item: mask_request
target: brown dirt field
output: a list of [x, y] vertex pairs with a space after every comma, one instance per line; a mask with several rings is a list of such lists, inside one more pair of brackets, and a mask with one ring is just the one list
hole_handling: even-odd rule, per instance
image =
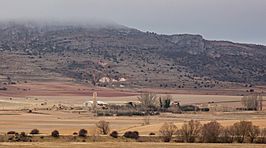
[[63, 82], [29, 82], [27, 83], [21, 83], [7, 86], [8, 90], [6, 91], [0, 91], [0, 96], [24, 97], [27, 96], [91, 96], [93, 92], [97, 91], [98, 92], [98, 96], [103, 97], [114, 97], [129, 96], [133, 96], [138, 94], [133, 92], [122, 90], [117, 89], [101, 88], [96, 87], [96, 88], [80, 84]]
[[[116, 97], [131, 96], [135, 96], [141, 93], [146, 92], [151, 92], [159, 94], [183, 94], [190, 95], [188, 94], [201, 95], [218, 95], [237, 96], [244, 95], [249, 88], [242, 88], [244, 87], [239, 88], [217, 89], [177, 89], [179, 90], [173, 89], [153, 89], [145, 88], [137, 89], [139, 88], [129, 89], [118, 89], [104, 88], [94, 87], [87, 85], [83, 84], [79, 84], [72, 82], [28, 82], [26, 83], [19, 83], [12, 85], [5, 86], [9, 89], [6, 91], [0, 91], [0, 96], [11, 96], [15, 97], [36, 96], [91, 96], [92, 92], [96, 91], [98, 92], [98, 96], [103, 97]], [[258, 92], [266, 94], [266, 86], [258, 86], [254, 89]]]
[[200, 122], [205, 123], [212, 120], [216, 120], [225, 126], [231, 125], [236, 122], [240, 120], [248, 120], [252, 121], [255, 125], [259, 125], [261, 127], [266, 127], [265, 123], [266, 121], [266, 113], [264, 112], [259, 113], [255, 112], [223, 113], [215, 113], [179, 114], [162, 114], [158, 116], [150, 116], [150, 125], [143, 125], [144, 121], [144, 117], [139, 117], [135, 116], [131, 117], [95, 117], [91, 115], [83, 113], [80, 114], [76, 113], [72, 113], [69, 111], [41, 111], [30, 113], [19, 111], [0, 111], [0, 127], [1, 131], [0, 132], [5, 133], [12, 130], [14, 131], [21, 132], [23, 131], [28, 133], [34, 128], [38, 129], [44, 134], [50, 134], [52, 130], [56, 129], [60, 131], [61, 134], [66, 135], [72, 135], [73, 132], [77, 132], [79, 129], [84, 128], [91, 132], [95, 127], [95, 123], [101, 120], [105, 120], [110, 122], [111, 130], [117, 130], [121, 134], [129, 130], [134, 131], [139, 131], [141, 135], [147, 135], [152, 132], [159, 134], [159, 130], [164, 122], [173, 122], [180, 128], [184, 122], [192, 119], [202, 121]]
[[[137, 101], [137, 96], [140, 91], [136, 89], [131, 90], [100, 88], [92, 88], [88, 86], [80, 84], [75, 84], [63, 82], [39, 82], [27, 82], [29, 83], [24, 83], [8, 86], [8, 91], [0, 91], [0, 132], [5, 133], [12, 130], [19, 132], [23, 131], [28, 132], [34, 128], [38, 128], [43, 134], [50, 134], [51, 131], [55, 129], [59, 130], [61, 134], [70, 135], [82, 128], [90, 130], [95, 129], [95, 123], [101, 120], [110, 121], [112, 130], [118, 130], [121, 134], [128, 130], [138, 130], [142, 135], [146, 135], [152, 132], [158, 133], [160, 126], [165, 122], [174, 122], [179, 128], [185, 121], [193, 119], [199, 120], [203, 123], [213, 120], [216, 120], [220, 122], [225, 126], [230, 125], [240, 120], [248, 120], [253, 121], [253, 123], [262, 127], [266, 127], [266, 112], [218, 112], [214, 111], [207, 113], [166, 114], [150, 117], [150, 125], [143, 126], [144, 117], [95, 117], [90, 113], [79, 113], [70, 111], [64, 111], [44, 110], [58, 104], [62, 104], [70, 106], [82, 106], [84, 101], [91, 100], [92, 92], [97, 91], [98, 93], [98, 100], [104, 101], [108, 103], [121, 103], [131, 101]], [[194, 90], [181, 90], [177, 91], [169, 90], [157, 90], [161, 95], [165, 95], [165, 93], [172, 93], [173, 98], [183, 104], [201, 104], [217, 108], [221, 106], [230, 107], [241, 107], [240, 101], [241, 97], [234, 94], [226, 95], [226, 93], [222, 95], [211, 95], [213, 92], [208, 95]], [[220, 101], [234, 101], [236, 102], [222, 103], [216, 103], [208, 104], [208, 102], [218, 102]], [[33, 109], [34, 113], [29, 113], [20, 110]], [[149, 89], [143, 89], [143, 91], [147, 91]], [[46, 105], [42, 105], [45, 101]], [[230, 91], [224, 90], [228, 93]], [[264, 106], [266, 105], [264, 101]]]
[[97, 148], [118, 148], [122, 147], [133, 148], [139, 147], [137, 148], [145, 148], [149, 147], [158, 148], [177, 148], [175, 147], [186, 148], [196, 147], [199, 148], [262, 148], [266, 147], [266, 145], [262, 145], [256, 144], [258, 145], [252, 144], [207, 144], [197, 143], [193, 144], [183, 143], [146, 143], [126, 142], [122, 142], [114, 143], [116, 142], [88, 143], [48, 143], [44, 142], [46, 143], [0, 143], [0, 148], [7, 148], [5, 147], [12, 148], [55, 148], [53, 147], [62, 148], [86, 148], [90, 147]]
[[[241, 97], [237, 92], [245, 92], [245, 89], [241, 88], [228, 89], [218, 90], [206, 90], [208, 89], [200, 90], [179, 90], [151, 89], [121, 89], [99, 88], [94, 88], [90, 86], [83, 84], [78, 84], [71, 82], [29, 82], [25, 83], [20, 83], [13, 85], [7, 85], [8, 91], [0, 91], [0, 110], [4, 108], [7, 109], [15, 109], [12, 104], [16, 103], [16, 105], [19, 109], [24, 108], [29, 108], [29, 106], [35, 106], [44, 102], [48, 103], [49, 105], [58, 104], [63, 104], [80, 105], [87, 100], [90, 100], [93, 92], [97, 91], [99, 100], [110, 102], [120, 102], [137, 101], [137, 96], [142, 92], [155, 92], [158, 94], [172, 94], [175, 100], [179, 101], [182, 104], [207, 104], [208, 102], [227, 101], [240, 101]], [[228, 107], [235, 107], [241, 105], [240, 102], [232, 102], [227, 103], [211, 104], [213, 106], [222, 105]], [[261, 86], [258, 90], [266, 90], [266, 87]], [[12, 101], [9, 100], [12, 98]]]
[[237, 87], [228, 88], [218, 89], [170, 89], [161, 89], [155, 88], [157, 89], [151, 88], [153, 89], [148, 88], [144, 88], [140, 90], [137, 90], [137, 92], [153, 92], [157, 94], [184, 94], [188, 95], [192, 94], [197, 95], [219, 95], [224, 96], [222, 95], [231, 96], [240, 96], [244, 94], [247, 94], [246, 90], [253, 89], [257, 91], [255, 92], [261, 93], [264, 95], [266, 95], [266, 86], [256, 86], [255, 88]]

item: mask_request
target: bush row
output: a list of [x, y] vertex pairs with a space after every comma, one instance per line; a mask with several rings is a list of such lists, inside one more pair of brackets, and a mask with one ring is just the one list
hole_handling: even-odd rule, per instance
[[249, 121], [243, 121], [237, 122], [230, 126], [222, 126], [219, 122], [215, 121], [207, 122], [209, 123], [202, 124], [198, 121], [193, 120], [186, 122], [185, 122], [179, 130], [174, 123], [164, 123], [164, 124], [160, 129], [160, 133], [161, 137], [164, 142], [169, 142], [171, 141], [173, 137], [175, 137], [175, 141], [183, 142], [187, 142], [194, 143], [192, 142], [214, 143], [231, 143], [235, 142], [242, 143], [266, 143], [266, 128], [260, 128], [259, 126], [253, 125], [253, 123]]
[[[167, 122], [163, 124], [159, 130], [160, 136], [153, 136], [156, 134], [153, 132], [148, 135], [150, 136], [145, 136], [140, 138], [138, 131], [126, 131], [122, 137], [136, 140], [145, 142], [144, 139], [152, 141], [156, 140], [159, 138], [164, 142], [186, 142], [191, 143], [195, 142], [206, 143], [231, 143], [235, 142], [242, 143], [266, 143], [266, 128], [260, 128], [259, 126], [253, 125], [253, 123], [249, 121], [241, 121], [237, 122], [230, 126], [222, 126], [218, 121], [213, 121], [203, 124], [200, 122], [195, 120], [191, 120], [183, 124], [181, 128], [177, 128], [175, 124]], [[40, 134], [40, 131], [37, 129], [33, 129], [30, 133], [30, 135], [25, 134], [25, 132], [18, 133], [14, 131], [10, 131], [6, 134], [13, 135], [7, 141], [17, 141], [30, 142], [33, 135]], [[109, 126], [109, 122], [104, 121], [100, 121], [95, 125], [100, 133], [101, 134], [105, 135], [109, 134], [110, 130]], [[73, 133], [73, 136], [77, 136], [85, 138], [89, 135], [87, 129], [80, 129], [79, 132]], [[58, 130], [51, 131], [51, 136], [57, 138], [61, 136]], [[118, 138], [120, 134], [116, 131], [110, 132], [110, 136], [114, 138]]]

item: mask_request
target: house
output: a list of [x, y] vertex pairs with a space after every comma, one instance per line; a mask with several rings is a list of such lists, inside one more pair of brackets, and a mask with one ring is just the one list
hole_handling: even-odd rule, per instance
[[119, 81], [120, 82], [124, 82], [128, 80], [124, 78], [120, 78]]
[[101, 83], [107, 83], [111, 82], [111, 79], [107, 77], [103, 77], [98, 81]]
[[[97, 107], [107, 108], [107, 106], [108, 104], [102, 101], [96, 101], [97, 105]], [[87, 101], [83, 103], [83, 106], [88, 108], [92, 108], [93, 106], [93, 101]]]

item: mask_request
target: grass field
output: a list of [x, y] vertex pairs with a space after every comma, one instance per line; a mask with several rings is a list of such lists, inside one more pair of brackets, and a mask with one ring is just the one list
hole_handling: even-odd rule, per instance
[[266, 145], [262, 145], [256, 144], [258, 145], [248, 144], [199, 144], [175, 143], [147, 143], [121, 142], [117, 143], [109, 142], [104, 142], [100, 143], [0, 143], [0, 148], [7, 148], [5, 147], [12, 148], [86, 148], [90, 147], [97, 148], [125, 148], [123, 147], [130, 148], [150, 148], [148, 147], [157, 148], [177, 148], [175, 147], [182, 148], [191, 148], [195, 147], [200, 148], [265, 148], [266, 146]]

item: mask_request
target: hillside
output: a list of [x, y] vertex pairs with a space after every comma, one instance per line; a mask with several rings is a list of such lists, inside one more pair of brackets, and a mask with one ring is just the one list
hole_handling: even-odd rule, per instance
[[225, 41], [212, 41], [204, 39], [201, 35], [191, 35], [187, 34], [173, 35], [164, 35], [148, 32], [142, 32], [138, 30], [119, 25], [104, 25], [100, 26], [80, 25], [60, 25], [56, 24], [42, 25], [31, 23], [1, 23], [0, 28], [0, 82], [5, 83], [10, 83], [14, 81], [73, 81], [81, 83], [95, 84], [104, 87], [140, 87], [163, 88], [226, 88], [232, 86], [239, 85], [249, 87], [255, 85], [266, 85], [266, 46], [247, 44], [242, 44]]

